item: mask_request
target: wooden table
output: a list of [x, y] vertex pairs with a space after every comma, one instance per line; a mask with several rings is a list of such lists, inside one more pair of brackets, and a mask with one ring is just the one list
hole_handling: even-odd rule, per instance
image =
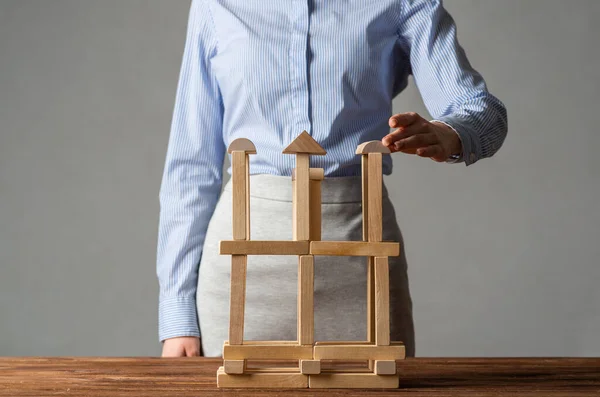
[[282, 391], [278, 390], [237, 390], [216, 388], [216, 370], [221, 364], [221, 359], [197, 358], [171, 359], [147, 358], [0, 358], [0, 396], [142, 396], [146, 397], [159, 396], [286, 396], [388, 396], [404, 394], [417, 397], [428, 396], [600, 396], [600, 358], [464, 358], [456, 359], [424, 358], [408, 359], [398, 364], [401, 377], [401, 388], [397, 390], [325, 390], [309, 389]]

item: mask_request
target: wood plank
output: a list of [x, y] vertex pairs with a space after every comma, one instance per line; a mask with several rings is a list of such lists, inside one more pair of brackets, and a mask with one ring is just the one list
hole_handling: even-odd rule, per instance
[[308, 376], [300, 373], [260, 372], [241, 375], [230, 375], [225, 373], [222, 366], [217, 372], [217, 386], [220, 388], [247, 388], [270, 389], [285, 389], [308, 388]]
[[310, 253], [310, 246], [308, 241], [274, 241], [262, 240], [240, 241], [224, 240], [219, 242], [219, 254], [224, 255], [305, 255]]
[[300, 370], [301, 373], [309, 375], [313, 374], [317, 374], [321, 373], [321, 364], [320, 360], [300, 360], [299, 366]]
[[292, 179], [292, 240], [296, 241], [297, 239], [297, 214], [296, 193], [296, 181]]
[[372, 242], [382, 241], [382, 158], [382, 153], [369, 153], [368, 156], [368, 225], [368, 240]]
[[246, 366], [246, 360], [224, 360], [223, 364], [224, 372], [228, 374], [242, 374], [245, 372]]
[[316, 341], [315, 344], [316, 346], [341, 345], [374, 345], [374, 342], [372, 343], [368, 341]]
[[399, 387], [399, 376], [381, 376], [371, 373], [323, 373], [319, 375], [309, 375], [309, 385], [310, 389], [317, 388], [354, 389], [395, 389]]
[[[277, 391], [256, 389], [252, 391], [216, 388], [218, 366], [223, 365], [220, 358], [193, 357], [171, 358], [145, 357], [0, 357], [0, 397], [46, 396], [56, 394], [102, 397], [126, 396], [137, 397], [199, 397], [206, 396], [239, 397], [246, 394], [257, 396], [277, 396]], [[449, 396], [480, 397], [518, 396], [539, 397], [584, 397], [597, 395], [600, 390], [600, 357], [559, 358], [547, 357], [520, 358], [506, 357], [466, 358], [447, 358], [417, 357], [398, 362], [401, 390], [376, 391], [371, 389], [346, 391], [306, 389], [290, 390], [279, 394], [288, 397], [310, 397], [379, 396], [392, 397], [404, 392], [413, 397]], [[272, 365], [276, 367], [278, 362], [273, 360]]]
[[364, 154], [361, 158], [361, 172], [362, 194], [362, 223], [363, 237], [363, 241], [369, 241], [368, 230], [368, 203], [369, 205], [368, 196], [368, 156]]
[[397, 365], [396, 361], [392, 360], [374, 360], [374, 373], [378, 375], [395, 375], [397, 372]]
[[[324, 180], [324, 169], [322, 168], [311, 168], [313, 167], [309, 168], [309, 178], [311, 181], [315, 181], [320, 180], [320, 181]], [[296, 181], [296, 169], [295, 167], [292, 171], [292, 181]]]
[[246, 255], [232, 255], [231, 259], [230, 294], [230, 310], [229, 333], [229, 344], [234, 345], [241, 345], [243, 340], [245, 303], [246, 285], [247, 259]]
[[395, 256], [399, 255], [400, 249], [399, 243], [395, 242], [372, 242], [350, 241], [312, 241], [310, 244], [310, 254], [315, 255], [344, 256]]
[[376, 257], [374, 266], [375, 272], [375, 339], [376, 345], [385, 346], [390, 345], [390, 319], [389, 315], [390, 311], [389, 304], [389, 266], [387, 257]]
[[247, 206], [246, 202], [247, 196], [246, 190], [247, 184], [246, 180], [247, 176], [246, 161], [246, 154], [242, 151], [235, 151], [231, 153], [232, 171], [232, 210], [233, 232], [233, 240], [247, 240], [247, 228], [246, 224], [247, 218], [246, 214]]
[[300, 153], [296, 155], [296, 172], [297, 178], [295, 182], [295, 195], [296, 227], [295, 240], [309, 240], [310, 232], [310, 201], [309, 178], [309, 155], [307, 154]]
[[321, 240], [321, 232], [322, 228], [321, 224], [322, 220], [322, 213], [321, 190], [321, 181], [317, 180], [312, 180], [309, 182], [310, 190], [310, 195], [309, 212], [310, 216], [309, 225], [310, 230], [309, 233], [309, 240], [313, 241], [317, 241]]
[[314, 258], [310, 255], [299, 256], [298, 265], [298, 336], [299, 344], [312, 346], [314, 341], [314, 306], [313, 302], [314, 288]]
[[313, 346], [287, 345], [280, 345], [276, 344], [270, 345], [236, 345], [224, 344], [223, 349], [223, 358], [226, 359], [236, 360], [245, 359], [277, 359], [281, 360], [292, 359], [296, 360], [305, 359], [313, 359]]
[[246, 225], [246, 239], [249, 240], [251, 239], [250, 229], [250, 171], [249, 173], [250, 167], [250, 158], [247, 153], [245, 157], [246, 163], [246, 196], [245, 200], [246, 208], [245, 212], [246, 214], [246, 219], [245, 223]]
[[314, 359], [318, 359], [323, 360], [327, 359], [348, 360], [403, 360], [405, 357], [405, 349], [404, 345], [396, 345], [385, 346], [367, 345], [316, 345], [314, 348]]

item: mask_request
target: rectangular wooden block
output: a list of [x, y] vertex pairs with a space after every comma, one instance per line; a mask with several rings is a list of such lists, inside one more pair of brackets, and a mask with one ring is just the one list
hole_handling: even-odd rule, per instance
[[363, 155], [361, 156], [362, 192], [362, 223], [363, 237], [363, 241], [369, 241], [368, 227], [369, 223], [368, 222], [368, 155]]
[[403, 344], [394, 344], [389, 346], [363, 345], [316, 345], [314, 348], [314, 359], [318, 359], [322, 360], [327, 359], [350, 360], [401, 360], [405, 358], [405, 348]]
[[308, 376], [297, 372], [281, 373], [283, 372], [260, 372], [241, 375], [228, 375], [221, 366], [217, 372], [217, 386], [220, 388], [266, 388], [277, 389], [300, 388], [308, 388]]
[[242, 151], [233, 151], [231, 155], [232, 167], [232, 210], [233, 232], [233, 240], [245, 240], [248, 238], [247, 233], [247, 199], [248, 198], [246, 190], [248, 186], [247, 177], [248, 178], [246, 153]]
[[397, 371], [396, 361], [392, 360], [375, 360], [374, 363], [374, 373], [378, 375], [395, 375]]
[[224, 344], [223, 351], [223, 358], [229, 360], [254, 359], [278, 359], [282, 360], [293, 359], [313, 359], [313, 346], [287, 345], [276, 344], [270, 345], [238, 345]]
[[295, 240], [308, 240], [310, 235], [309, 206], [309, 154], [299, 153], [296, 156], [296, 168], [295, 195], [296, 227]]
[[321, 371], [321, 364], [320, 360], [300, 360], [300, 365], [299, 363], [300, 371], [301, 373], [309, 375], [315, 374], [319, 374]]
[[224, 372], [228, 374], [243, 374], [245, 370], [246, 366], [246, 360], [224, 360], [223, 364]]
[[398, 242], [372, 242], [350, 241], [312, 241], [310, 244], [310, 254], [315, 255], [346, 256], [395, 256], [399, 255], [400, 246]]
[[389, 266], [387, 257], [375, 257], [374, 269], [375, 271], [375, 339], [376, 345], [385, 346], [390, 345], [390, 319], [389, 315], [390, 311], [389, 302]]
[[368, 156], [368, 234], [368, 240], [374, 242], [382, 240], [382, 185], [383, 181], [382, 176], [382, 153], [369, 153]]
[[260, 240], [246, 241], [224, 240], [219, 242], [219, 251], [221, 255], [304, 255], [309, 254], [310, 246], [308, 241], [258, 241]]
[[319, 346], [340, 345], [374, 345], [374, 342], [372, 343], [368, 341], [316, 341], [314, 346]]
[[321, 236], [322, 228], [321, 224], [322, 220], [322, 212], [321, 189], [321, 181], [315, 180], [311, 180], [309, 184], [310, 186], [310, 226], [309, 240], [313, 241], [317, 241], [321, 240]]
[[[322, 168], [309, 168], [309, 179], [312, 181], [320, 181], [324, 179], [324, 169]], [[296, 181], [296, 169], [295, 167], [292, 171], [292, 181]]]
[[310, 375], [309, 380], [309, 388], [341, 388], [345, 389], [368, 388], [380, 388], [393, 389], [399, 387], [399, 376], [381, 376], [371, 373], [323, 373], [319, 375]]
[[314, 340], [314, 306], [313, 302], [314, 286], [314, 258], [310, 255], [299, 256], [298, 277], [298, 339], [300, 345], [309, 345], [312, 347]]
[[230, 309], [229, 336], [229, 343], [232, 345], [241, 345], [243, 338], [245, 302], [246, 286], [247, 256], [243, 255], [232, 255], [231, 260]]

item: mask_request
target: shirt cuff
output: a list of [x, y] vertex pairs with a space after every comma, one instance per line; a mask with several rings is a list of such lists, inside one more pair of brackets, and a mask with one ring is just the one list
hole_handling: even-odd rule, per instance
[[196, 301], [195, 298], [187, 297], [170, 297], [166, 298], [161, 298], [159, 304], [159, 339], [161, 342], [167, 339], [176, 337], [191, 336], [200, 337], [200, 334], [198, 322]]
[[473, 140], [470, 129], [466, 124], [462, 122], [457, 118], [450, 115], [448, 116], [443, 116], [432, 121], [440, 122], [446, 125], [456, 132], [461, 142], [462, 148], [462, 152], [460, 158], [455, 160], [450, 160], [450, 162], [457, 162], [455, 163], [463, 162], [467, 165], [470, 165], [474, 163], [480, 158], [477, 150], [477, 146]]

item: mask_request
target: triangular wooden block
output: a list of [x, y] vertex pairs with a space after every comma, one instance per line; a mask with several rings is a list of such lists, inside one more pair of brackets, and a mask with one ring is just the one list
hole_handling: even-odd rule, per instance
[[303, 131], [297, 138], [284, 149], [282, 153], [287, 154], [292, 154], [303, 153], [317, 155], [325, 155], [326, 151], [306, 132], [308, 131]]

